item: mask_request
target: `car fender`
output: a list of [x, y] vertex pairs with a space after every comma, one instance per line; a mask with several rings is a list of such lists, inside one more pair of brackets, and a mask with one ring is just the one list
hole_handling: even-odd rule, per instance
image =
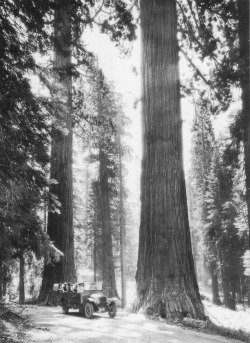
[[113, 302], [117, 304], [118, 302], [119, 304], [119, 299], [116, 297], [112, 297], [114, 298], [108, 298], [107, 301], [108, 304], [113, 303]]
[[92, 302], [94, 303], [95, 301], [95, 299], [91, 297], [87, 298], [87, 301]]

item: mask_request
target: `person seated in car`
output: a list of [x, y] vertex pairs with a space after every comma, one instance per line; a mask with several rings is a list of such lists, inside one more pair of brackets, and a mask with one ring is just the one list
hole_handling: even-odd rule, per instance
[[80, 283], [79, 282], [78, 287], [79, 292], [83, 292], [84, 290], [84, 283]]

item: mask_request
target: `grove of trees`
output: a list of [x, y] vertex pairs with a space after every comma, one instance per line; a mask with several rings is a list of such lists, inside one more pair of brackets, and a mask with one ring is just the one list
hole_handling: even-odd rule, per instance
[[[120, 298], [123, 309], [130, 301], [130, 289], [134, 287], [133, 309], [170, 318], [182, 318], [188, 315], [199, 320], [206, 317], [201, 297], [211, 293], [212, 302], [235, 310], [238, 304], [250, 302], [249, 278], [245, 275], [242, 257], [249, 247], [250, 201], [250, 152], [249, 87], [249, 0], [139, 0], [75, 0], [32, 0], [20, 1], [3, 0], [0, 5], [0, 73], [1, 77], [0, 102], [0, 300], [9, 299], [18, 292], [18, 302], [24, 303], [27, 295], [35, 302], [50, 304], [50, 295], [54, 283], [75, 282], [88, 278], [94, 281], [103, 280], [103, 290], [108, 296]], [[129, 120], [124, 111], [123, 99], [99, 65], [98, 56], [87, 50], [83, 37], [86, 31], [96, 27], [112, 41], [125, 54], [122, 44], [133, 46], [140, 15], [142, 62], [142, 154], [140, 203], [131, 204], [126, 164], [133, 154], [128, 144]], [[182, 127], [186, 109], [181, 107], [183, 97], [189, 100], [193, 107], [191, 153], [189, 171], [184, 173]], [[217, 124], [223, 116], [227, 118], [227, 132], [222, 134]], [[182, 77], [184, 64], [188, 77]]]

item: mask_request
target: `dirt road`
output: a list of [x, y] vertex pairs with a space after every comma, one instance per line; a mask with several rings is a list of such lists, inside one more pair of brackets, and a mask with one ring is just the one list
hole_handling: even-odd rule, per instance
[[78, 312], [71, 312], [67, 315], [63, 315], [60, 308], [42, 307], [30, 307], [27, 311], [34, 319], [36, 324], [40, 326], [42, 330], [34, 330], [29, 333], [29, 338], [31, 342], [65, 343], [187, 343], [220, 343], [239, 342], [239, 341], [227, 339], [219, 336], [215, 336], [207, 335], [189, 330], [167, 325], [163, 323], [152, 321], [139, 314], [130, 314], [118, 313], [117, 317], [113, 319], [109, 318], [106, 313], [96, 315], [90, 320], [81, 317]]

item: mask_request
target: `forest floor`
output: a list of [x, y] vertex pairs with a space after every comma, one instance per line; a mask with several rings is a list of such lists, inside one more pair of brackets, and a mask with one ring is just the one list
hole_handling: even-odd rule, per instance
[[238, 305], [236, 311], [231, 310], [222, 306], [217, 306], [213, 304], [209, 301], [205, 300], [203, 302], [205, 309], [205, 313], [215, 325], [232, 330], [240, 330], [246, 333], [250, 336], [250, 308], [242, 305]]
[[119, 311], [117, 317], [113, 319], [109, 318], [106, 313], [94, 315], [93, 319], [89, 320], [84, 318], [79, 315], [78, 311], [72, 311], [67, 315], [62, 315], [60, 307], [26, 306], [22, 308], [22, 315], [27, 315], [32, 318], [33, 324], [27, 322], [18, 329], [18, 325], [12, 328], [8, 328], [10, 335], [2, 338], [1, 343], [23, 342], [28, 343], [120, 343], [210, 343], [227, 343], [240, 342], [233, 339], [229, 339], [216, 335], [210, 335], [195, 331], [146, 318], [141, 314], [130, 314]]

